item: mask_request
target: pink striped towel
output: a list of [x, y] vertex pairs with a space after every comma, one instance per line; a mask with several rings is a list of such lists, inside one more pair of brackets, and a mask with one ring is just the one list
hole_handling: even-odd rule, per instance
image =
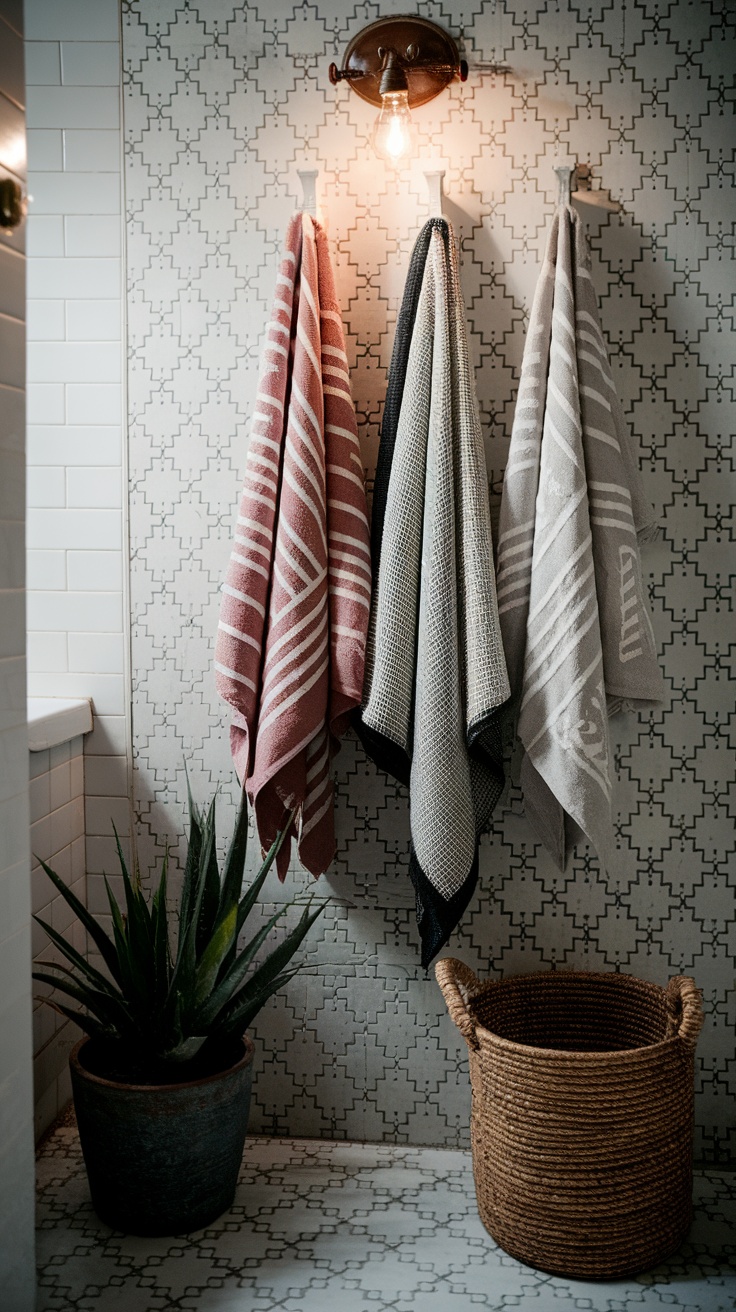
[[[232, 706], [231, 748], [238, 776], [246, 782], [262, 846], [268, 848], [292, 807], [298, 807], [298, 850], [301, 863], [316, 877], [330, 865], [335, 849], [331, 760], [354, 707], [360, 705], [371, 588], [369, 535], [362, 466], [342, 328], [325, 233], [309, 214], [296, 214], [289, 225], [263, 357], [234, 544], [223, 589], [215, 661], [217, 691]], [[280, 849], [279, 876], [284, 879], [290, 856], [290, 840]]]

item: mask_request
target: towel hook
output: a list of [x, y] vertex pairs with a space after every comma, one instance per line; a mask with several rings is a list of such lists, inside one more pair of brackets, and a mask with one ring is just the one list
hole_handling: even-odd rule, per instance
[[558, 182], [558, 204], [570, 206], [572, 194], [575, 189], [576, 183], [576, 164], [572, 161], [568, 161], [563, 164], [554, 167], [554, 171], [557, 176]]
[[569, 160], [554, 167], [558, 182], [558, 205], [570, 205], [573, 201], [614, 213], [621, 211], [621, 206], [618, 201], [612, 200], [608, 191], [590, 189], [591, 169], [586, 163], [578, 165], [576, 161]]
[[303, 203], [302, 210], [316, 218], [317, 213], [316, 182], [319, 175], [319, 169], [297, 170], [302, 187], [303, 193]]
[[436, 217], [440, 218], [444, 217], [443, 212], [443, 182], [445, 175], [445, 170], [433, 170], [425, 172], [425, 177], [427, 184], [429, 201], [430, 217]]

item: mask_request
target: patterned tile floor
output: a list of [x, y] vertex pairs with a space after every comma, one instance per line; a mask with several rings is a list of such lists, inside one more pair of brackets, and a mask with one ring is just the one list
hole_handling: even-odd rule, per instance
[[39, 1312], [287, 1312], [473, 1312], [477, 1308], [521, 1312], [656, 1312], [731, 1312], [736, 1306], [736, 1175], [712, 1171], [697, 1174], [697, 1218], [687, 1243], [676, 1257], [640, 1278], [600, 1284], [554, 1278], [517, 1263], [494, 1245], [480, 1223], [475, 1206], [469, 1153], [371, 1144], [255, 1138], [248, 1140], [235, 1206], [216, 1224], [187, 1238], [150, 1240], [122, 1236], [100, 1223], [92, 1210], [75, 1127], [63, 1124], [47, 1138], [39, 1157]]

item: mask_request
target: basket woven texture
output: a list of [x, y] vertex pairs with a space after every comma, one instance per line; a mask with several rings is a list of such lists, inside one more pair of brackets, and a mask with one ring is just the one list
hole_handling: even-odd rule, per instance
[[619, 974], [550, 972], [481, 983], [464, 963], [447, 958], [437, 963], [436, 974], [451, 1016], [469, 1046], [472, 1089], [471, 1135], [476, 1193], [481, 1220], [496, 1242], [515, 1258], [546, 1271], [573, 1277], [604, 1279], [640, 1273], [670, 1255], [684, 1239], [692, 1219], [692, 1138], [694, 1050], [702, 1023], [702, 998], [692, 979], [676, 976], [666, 988]]

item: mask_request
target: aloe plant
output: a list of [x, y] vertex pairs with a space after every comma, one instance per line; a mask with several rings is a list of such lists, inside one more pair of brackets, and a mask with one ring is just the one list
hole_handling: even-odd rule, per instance
[[158, 884], [149, 904], [136, 869], [129, 873], [116, 830], [115, 835], [125, 894], [124, 908], [119, 905], [105, 877], [112, 922], [112, 937], [46, 863], [40, 862], [51, 881], [89, 933], [104, 962], [107, 974], [97, 969], [58, 932], [40, 917], [35, 918], [70, 965], [41, 961], [33, 976], [80, 1004], [84, 1011], [47, 999], [54, 1008], [77, 1023], [89, 1035], [115, 1048], [121, 1065], [128, 1059], [137, 1069], [152, 1070], [214, 1056], [242, 1035], [269, 998], [301, 968], [289, 964], [324, 905], [306, 904], [297, 924], [258, 965], [255, 960], [272, 930], [294, 903], [284, 905], [240, 948], [238, 939], [291, 824], [292, 816], [266, 856], [251, 886], [242, 891], [247, 844], [247, 802], [244, 790], [222, 875], [215, 851], [215, 798], [205, 813], [196, 807], [189, 792], [190, 833], [176, 932], [172, 927], [167, 892], [167, 857], [163, 861]]

